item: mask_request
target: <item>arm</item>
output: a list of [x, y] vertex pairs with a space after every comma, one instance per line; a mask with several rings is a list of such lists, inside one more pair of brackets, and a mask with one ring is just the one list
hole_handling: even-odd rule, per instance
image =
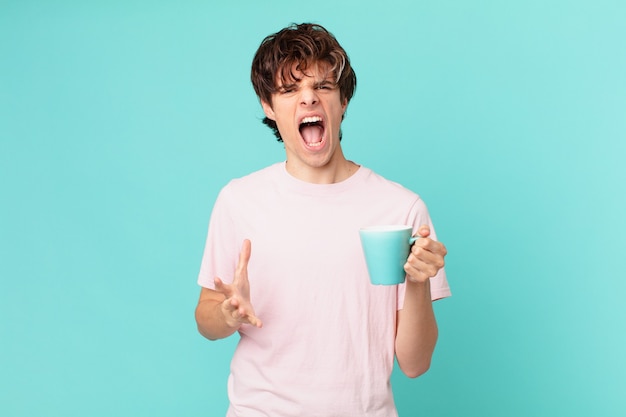
[[412, 248], [405, 267], [408, 277], [403, 308], [397, 312], [396, 355], [400, 368], [407, 376], [414, 378], [424, 373], [429, 369], [432, 356], [438, 336], [438, 330], [432, 305], [430, 287], [430, 278], [436, 275], [439, 270], [444, 264], [444, 258], [447, 252], [444, 245], [429, 238], [430, 230], [426, 225], [419, 228], [421, 238], [416, 241]]
[[258, 327], [262, 327], [262, 322], [256, 317], [250, 301], [249, 283], [247, 273], [247, 267], [251, 251], [251, 244], [249, 240], [245, 240], [243, 244], [232, 285], [223, 283], [220, 278], [215, 278], [215, 290], [202, 288], [195, 312], [195, 317], [199, 332], [205, 337], [212, 340], [228, 337], [236, 331], [245, 323]]

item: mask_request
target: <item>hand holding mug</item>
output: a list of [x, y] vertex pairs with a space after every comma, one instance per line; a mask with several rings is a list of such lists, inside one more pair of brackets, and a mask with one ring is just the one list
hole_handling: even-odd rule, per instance
[[359, 231], [366, 263], [371, 283], [377, 285], [396, 285], [404, 282], [406, 277], [413, 282], [424, 282], [435, 275], [444, 264], [444, 258], [447, 252], [444, 245], [429, 238], [430, 228], [425, 225], [420, 227], [416, 236], [411, 237], [412, 227], [404, 225], [383, 225], [363, 228]]
[[447, 249], [442, 243], [429, 238], [430, 232], [430, 228], [426, 225], [422, 225], [418, 230], [417, 238], [411, 248], [410, 253], [404, 266], [404, 269], [410, 282], [422, 283], [435, 276], [445, 263], [444, 259], [447, 253]]

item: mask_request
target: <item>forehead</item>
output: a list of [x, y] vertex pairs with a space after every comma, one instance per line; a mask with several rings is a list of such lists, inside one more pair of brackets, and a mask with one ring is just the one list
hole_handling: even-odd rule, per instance
[[300, 62], [287, 63], [280, 68], [277, 74], [276, 81], [276, 86], [295, 84], [308, 77], [318, 80], [331, 80], [334, 82], [335, 75], [330, 64], [320, 61], [310, 62], [302, 61]]

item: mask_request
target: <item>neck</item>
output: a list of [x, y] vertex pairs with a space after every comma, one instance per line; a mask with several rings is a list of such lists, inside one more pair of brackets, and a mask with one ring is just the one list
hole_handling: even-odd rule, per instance
[[359, 166], [353, 162], [345, 159], [343, 159], [335, 163], [317, 167], [298, 167], [294, 164], [290, 164], [288, 159], [286, 165], [287, 172], [296, 178], [303, 181], [315, 184], [332, 184], [344, 181], [354, 174], [358, 170]]

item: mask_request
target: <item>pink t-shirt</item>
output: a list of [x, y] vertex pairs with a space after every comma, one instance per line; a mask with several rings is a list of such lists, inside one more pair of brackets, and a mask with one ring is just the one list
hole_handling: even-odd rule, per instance
[[[394, 360], [394, 346], [397, 310], [402, 308], [405, 286], [375, 286], [370, 284], [358, 232], [361, 227], [385, 224], [408, 224], [416, 230], [423, 223], [431, 226], [431, 237], [436, 238], [426, 207], [418, 195], [362, 167], [347, 180], [334, 184], [313, 184], [301, 181], [288, 174], [282, 162], [231, 182], [220, 193], [213, 209], [198, 282], [201, 286], [213, 289], [216, 275], [228, 283], [232, 281], [243, 239], [250, 239], [252, 248], [248, 271], [252, 305], [264, 325], [259, 329], [245, 324], [239, 331], [241, 338], [233, 357], [228, 385], [230, 404], [228, 416], [397, 416], [390, 384]], [[443, 269], [431, 281], [432, 299], [448, 297], [450, 292]]]

